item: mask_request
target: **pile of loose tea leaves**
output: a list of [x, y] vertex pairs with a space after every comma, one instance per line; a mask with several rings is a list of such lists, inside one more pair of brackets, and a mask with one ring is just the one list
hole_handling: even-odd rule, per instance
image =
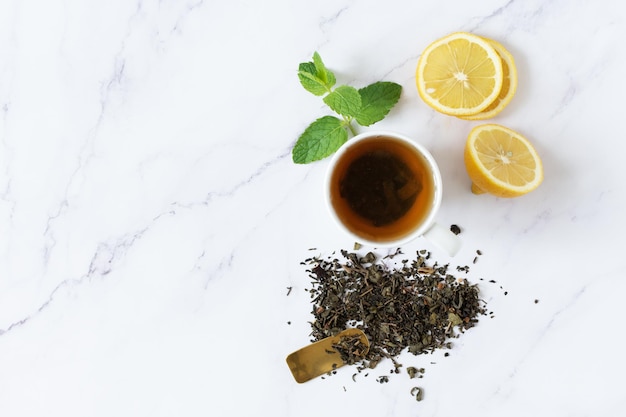
[[[391, 261], [393, 257], [401, 252], [379, 259], [371, 251], [364, 256], [341, 250], [342, 259], [332, 258], [310, 258], [304, 261], [312, 281], [311, 295], [315, 320], [311, 324], [313, 342], [334, 335], [347, 328], [356, 327], [362, 329], [370, 341], [370, 349], [359, 363], [359, 371], [368, 368], [375, 368], [383, 358], [389, 358], [394, 364], [396, 374], [400, 365], [395, 358], [406, 349], [414, 355], [431, 353], [438, 348], [451, 348], [451, 339], [478, 323], [478, 316], [486, 314], [485, 303], [479, 297], [478, 287], [469, 283], [465, 278], [457, 279], [448, 272], [448, 265], [429, 264], [430, 253], [423, 250], [417, 252], [414, 260]], [[350, 357], [348, 363], [355, 364], [355, 358]]]
[[368, 348], [368, 347], [361, 339], [360, 335], [352, 335], [350, 336], [342, 336], [338, 342], [332, 345], [333, 349], [338, 352], [342, 360], [345, 364], [352, 365], [360, 361], [364, 355]]

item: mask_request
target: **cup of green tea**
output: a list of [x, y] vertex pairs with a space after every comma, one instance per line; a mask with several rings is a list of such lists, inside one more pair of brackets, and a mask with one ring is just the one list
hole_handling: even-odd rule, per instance
[[326, 200], [331, 216], [339, 226], [358, 243], [379, 247], [400, 246], [421, 236], [430, 240], [453, 256], [461, 246], [459, 237], [435, 221], [442, 199], [442, 178], [436, 161], [427, 149], [407, 136], [387, 131], [374, 131], [357, 135], [344, 144], [332, 157], [326, 178]]

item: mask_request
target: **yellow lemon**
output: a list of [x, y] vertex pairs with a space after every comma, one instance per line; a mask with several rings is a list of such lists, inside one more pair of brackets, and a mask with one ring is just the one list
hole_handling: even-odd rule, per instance
[[472, 182], [472, 190], [475, 194], [486, 192], [499, 197], [514, 197], [523, 195], [537, 188], [543, 180], [543, 166], [540, 158], [533, 146], [526, 138], [511, 129], [495, 124], [486, 124], [475, 127], [470, 133], [465, 146], [464, 159], [467, 172]]
[[484, 110], [476, 114], [467, 116], [459, 116], [463, 119], [468, 120], [482, 120], [494, 117], [502, 111], [510, 102], [515, 94], [518, 83], [518, 77], [515, 62], [513, 57], [507, 49], [501, 44], [494, 40], [485, 38], [495, 49], [502, 60], [503, 72], [503, 82], [501, 90], [496, 99]]
[[476, 35], [464, 32], [456, 32], [440, 39], [428, 45], [419, 58], [416, 73], [416, 82], [419, 95], [430, 106], [436, 110], [448, 115], [465, 116], [473, 115], [484, 110], [495, 101], [501, 90], [503, 82], [503, 71], [502, 60], [490, 42]]

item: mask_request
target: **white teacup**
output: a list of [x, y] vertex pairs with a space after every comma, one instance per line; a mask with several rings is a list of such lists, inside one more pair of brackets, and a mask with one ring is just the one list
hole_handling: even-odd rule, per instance
[[332, 217], [340, 227], [357, 242], [378, 247], [397, 247], [422, 236], [430, 240], [453, 256], [460, 249], [460, 238], [434, 221], [440, 207], [442, 198], [442, 178], [436, 162], [430, 153], [422, 146], [404, 135], [386, 131], [373, 131], [360, 134], [346, 142], [332, 157], [325, 181], [325, 197]]

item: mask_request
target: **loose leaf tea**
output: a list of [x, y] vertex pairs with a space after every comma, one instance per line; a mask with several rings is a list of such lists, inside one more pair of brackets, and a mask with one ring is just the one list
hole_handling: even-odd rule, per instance
[[368, 347], [363, 341], [360, 335], [351, 335], [347, 336], [342, 336], [338, 342], [332, 345], [333, 349], [338, 352], [342, 360], [345, 364], [352, 365], [362, 359], [367, 351]]
[[370, 342], [369, 352], [362, 359], [353, 354], [352, 358], [359, 362], [359, 371], [366, 368], [375, 368], [384, 357], [392, 360], [396, 374], [401, 366], [395, 359], [405, 348], [414, 355], [430, 353], [439, 348], [451, 348], [450, 339], [472, 327], [478, 322], [478, 316], [486, 314], [484, 302], [480, 300], [478, 286], [469, 284], [466, 279], [458, 279], [448, 273], [448, 265], [426, 264], [431, 254], [425, 251], [418, 251], [415, 260], [404, 260], [391, 267], [384, 262], [391, 262], [388, 257], [379, 260], [372, 252], [362, 256], [342, 250], [342, 259], [331, 259], [309, 258], [304, 263], [310, 266], [309, 272], [312, 282], [311, 295], [315, 320], [311, 323], [313, 342], [336, 334], [347, 328], [356, 327], [364, 331]]
[[419, 387], [413, 387], [410, 392], [411, 396], [413, 396], [415, 397], [417, 401], [421, 401], [423, 398], [423, 390]]
[[423, 368], [418, 368], [420, 369], [411, 366], [407, 368], [407, 374], [408, 372], [410, 378], [412, 379], [417, 377], [418, 378], [422, 378], [425, 371], [425, 369]]

